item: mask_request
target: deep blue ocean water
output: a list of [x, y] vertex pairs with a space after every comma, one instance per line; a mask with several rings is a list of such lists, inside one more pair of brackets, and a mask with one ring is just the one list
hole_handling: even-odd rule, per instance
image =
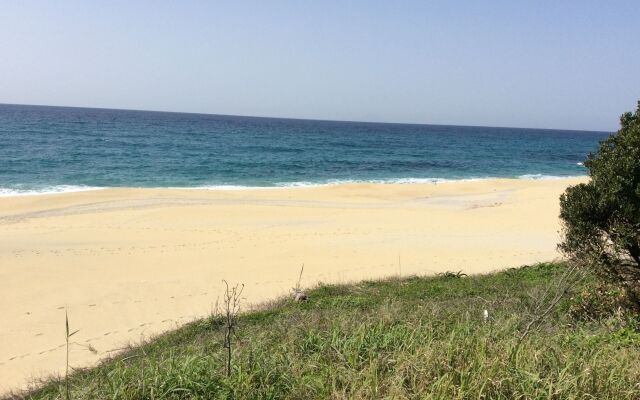
[[0, 195], [77, 190], [92, 187], [204, 187], [287, 186], [321, 184], [350, 181], [414, 182], [497, 177], [555, 177], [585, 175], [586, 171], [580, 164], [609, 133], [599, 132], [431, 125], [391, 124], [301, 120], [118, 110], [11, 105], [0, 105]]

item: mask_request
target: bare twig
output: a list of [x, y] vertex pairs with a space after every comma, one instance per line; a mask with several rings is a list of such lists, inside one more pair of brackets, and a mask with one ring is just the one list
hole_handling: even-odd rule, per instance
[[555, 286], [549, 286], [538, 300], [533, 312], [533, 317], [527, 324], [520, 335], [516, 344], [512, 350], [510, 356], [510, 360], [514, 362], [521, 345], [527, 336], [543, 322], [546, 317], [550, 314], [569, 291], [573, 287], [583, 279], [584, 275], [579, 272], [577, 265], [572, 263], [568, 270], [564, 272], [558, 282]]
[[237, 323], [237, 316], [240, 310], [241, 296], [244, 288], [244, 284], [237, 284], [231, 288], [226, 280], [223, 281], [226, 287], [223, 299], [224, 307], [225, 329], [224, 346], [227, 350], [227, 365], [226, 372], [228, 378], [231, 374], [232, 356], [232, 336], [235, 335]]

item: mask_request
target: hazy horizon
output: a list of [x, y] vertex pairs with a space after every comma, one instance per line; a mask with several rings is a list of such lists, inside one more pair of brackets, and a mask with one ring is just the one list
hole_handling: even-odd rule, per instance
[[45, 2], [7, 2], [0, 16], [0, 51], [4, 59], [0, 66], [0, 103], [140, 110], [283, 118], [421, 124], [617, 131], [619, 114], [634, 109], [640, 96], [640, 53], [628, 45], [640, 34], [638, 6], [632, 1], [594, 2], [539, 2], [523, 4], [495, 1], [478, 4], [409, 1], [398, 5], [375, 2], [304, 4], [290, 1], [204, 4], [192, 2], [171, 3], [142, 1], [132, 4], [122, 1], [99, 4], [75, 1]]
[[138, 112], [161, 113], [189, 114], [240, 118], [256, 118], [269, 119], [292, 120], [346, 123], [407, 125], [444, 126], [450, 126], [489, 128], [509, 129], [563, 131], [592, 132], [614, 133], [618, 130], [571, 129], [561, 128], [541, 128], [521, 126], [497, 126], [464, 124], [443, 124], [420, 122], [375, 121], [359, 120], [349, 120], [313, 118], [272, 116], [232, 114], [226, 114], [203, 112], [175, 111], [169, 110], [138, 109], [106, 107], [94, 107], [71, 105], [31, 104], [9, 103], [0, 103], [0, 106], [50, 107], [55, 108], [86, 109], [124, 111]]

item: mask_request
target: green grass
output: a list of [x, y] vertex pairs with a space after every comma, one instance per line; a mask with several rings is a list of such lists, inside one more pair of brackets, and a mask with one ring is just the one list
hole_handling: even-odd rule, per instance
[[[524, 326], [530, 321], [536, 298], [564, 272], [562, 264], [545, 264], [480, 276], [458, 277], [454, 276], [396, 279], [347, 285], [326, 285], [307, 292], [311, 299], [304, 304], [282, 299], [261, 310], [240, 315], [231, 377], [226, 377], [222, 319], [211, 319], [195, 322], [118, 356], [92, 369], [73, 374], [69, 381], [72, 399], [328, 399], [390, 398], [399, 399], [522, 399], [526, 398], [555, 399], [593, 398], [640, 399], [640, 334], [611, 321], [578, 322], [570, 318], [568, 299], [561, 301], [540, 326], [525, 338], [515, 359], [509, 357]], [[23, 397], [30, 399], [64, 399], [65, 382], [53, 381]], [[490, 320], [484, 321], [484, 309], [489, 311]]]

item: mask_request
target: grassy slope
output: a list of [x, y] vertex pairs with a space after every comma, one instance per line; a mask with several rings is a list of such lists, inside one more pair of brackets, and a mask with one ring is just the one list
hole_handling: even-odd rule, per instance
[[[529, 320], [535, 297], [562, 274], [563, 266], [548, 264], [487, 275], [462, 278], [448, 277], [412, 278], [336, 286], [323, 286], [309, 292], [310, 301], [302, 304], [283, 299], [263, 310], [250, 312], [241, 317], [234, 357], [234, 370], [230, 379], [224, 376], [223, 328], [220, 320], [205, 320], [191, 324], [89, 370], [76, 373], [71, 380], [72, 398], [133, 399], [295, 398], [300, 399], [353, 398], [546, 398], [640, 398], [640, 341], [637, 334], [626, 330], [611, 331], [604, 323], [579, 323], [571, 321], [567, 312], [568, 302], [562, 302], [541, 327], [528, 336], [514, 362], [509, 361], [509, 353], [517, 341], [517, 333]], [[45, 387], [26, 396], [33, 399], [65, 398], [62, 382], [51, 382]], [[490, 311], [489, 323], [483, 320], [483, 309]]]

